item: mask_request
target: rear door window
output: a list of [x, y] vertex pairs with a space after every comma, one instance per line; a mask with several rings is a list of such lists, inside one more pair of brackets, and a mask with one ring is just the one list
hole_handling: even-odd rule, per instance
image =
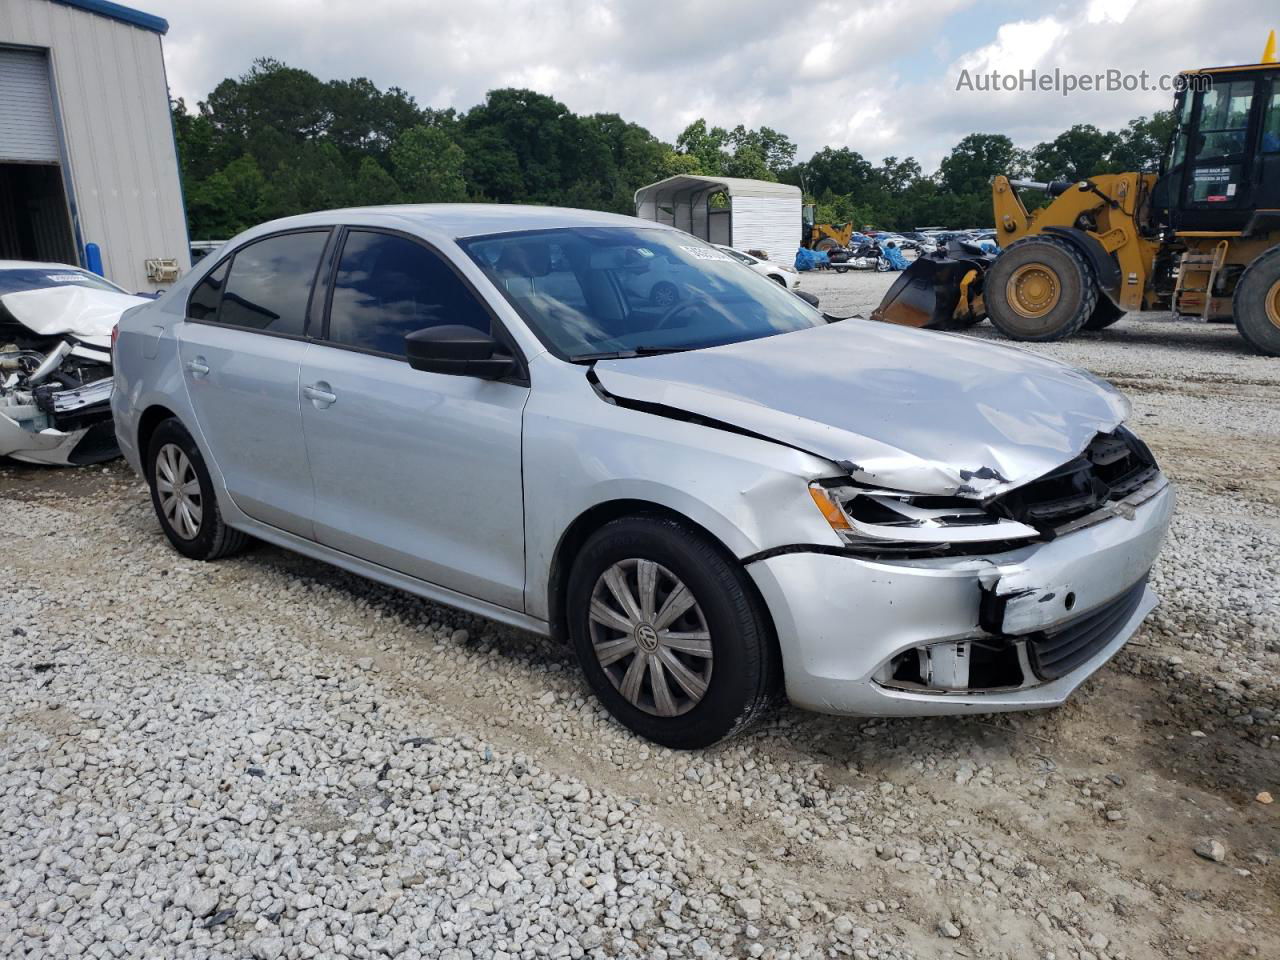
[[421, 244], [401, 236], [352, 229], [345, 240], [334, 283], [327, 338], [335, 344], [401, 357], [405, 356], [404, 336], [417, 330], [440, 325], [465, 325], [490, 334], [491, 321], [487, 310], [453, 269], [441, 256]]
[[282, 234], [254, 242], [237, 250], [233, 257], [217, 311], [216, 320], [223, 324], [285, 335], [302, 336], [305, 332], [308, 305], [317, 270], [329, 234], [327, 230]]

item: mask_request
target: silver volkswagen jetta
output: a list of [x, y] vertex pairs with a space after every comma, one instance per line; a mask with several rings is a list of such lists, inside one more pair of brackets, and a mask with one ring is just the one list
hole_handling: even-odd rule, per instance
[[174, 548], [196, 560], [223, 557], [254, 536], [437, 601], [571, 642], [592, 690], [619, 720], [644, 737], [675, 747], [705, 746], [748, 725], [781, 687], [797, 706], [833, 713], [899, 715], [983, 712], [1056, 706], [1124, 644], [1157, 601], [1145, 583], [1170, 518], [1174, 493], [1144, 444], [1123, 425], [1129, 407], [1117, 391], [1090, 375], [1009, 347], [856, 320], [837, 322], [702, 241], [669, 227], [621, 216], [552, 208], [444, 205], [338, 210], [275, 221], [243, 233], [156, 301], [130, 311], [118, 326], [113, 407], [121, 449], [150, 486], [157, 517]]

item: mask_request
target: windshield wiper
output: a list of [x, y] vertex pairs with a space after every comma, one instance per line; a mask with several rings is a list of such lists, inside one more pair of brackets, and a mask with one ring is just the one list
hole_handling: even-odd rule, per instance
[[622, 359], [687, 352], [698, 348], [691, 346], [659, 346], [643, 345], [622, 350], [576, 355], [571, 358], [573, 362], [590, 362], [609, 359]]

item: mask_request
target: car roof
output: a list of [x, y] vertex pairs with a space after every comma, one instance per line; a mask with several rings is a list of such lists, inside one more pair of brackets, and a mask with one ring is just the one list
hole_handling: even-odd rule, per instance
[[285, 218], [260, 225], [249, 232], [256, 234], [294, 228], [342, 223], [357, 225], [377, 225], [402, 229], [408, 228], [458, 238], [530, 230], [581, 227], [635, 227], [675, 229], [666, 225], [625, 215], [569, 208], [511, 204], [460, 203], [456, 204], [411, 204], [342, 208]]

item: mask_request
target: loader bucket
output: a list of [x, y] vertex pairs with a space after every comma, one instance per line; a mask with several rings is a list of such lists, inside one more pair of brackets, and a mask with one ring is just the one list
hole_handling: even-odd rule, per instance
[[991, 260], [989, 256], [949, 251], [919, 257], [897, 278], [871, 316], [873, 320], [929, 329], [958, 329], [970, 326], [985, 316], [981, 298], [982, 279]]

